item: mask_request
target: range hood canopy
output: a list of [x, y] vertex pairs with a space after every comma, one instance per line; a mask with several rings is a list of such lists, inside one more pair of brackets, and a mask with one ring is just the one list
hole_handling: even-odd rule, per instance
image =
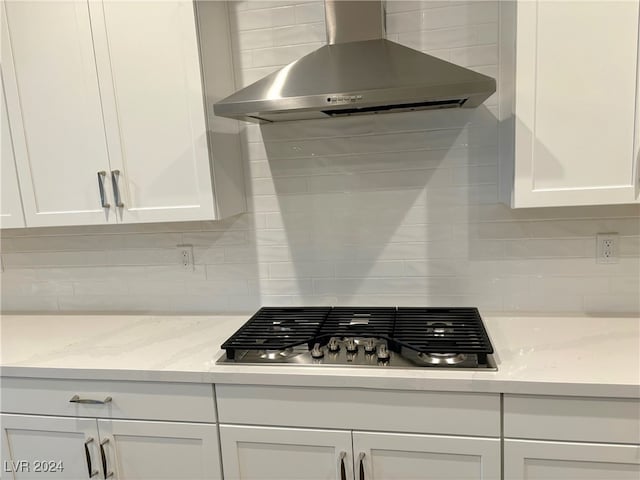
[[383, 2], [376, 1], [325, 0], [325, 10], [328, 44], [218, 102], [214, 106], [215, 115], [259, 123], [323, 118], [387, 112], [450, 108], [475, 108], [495, 92], [497, 82], [492, 78], [385, 39]]

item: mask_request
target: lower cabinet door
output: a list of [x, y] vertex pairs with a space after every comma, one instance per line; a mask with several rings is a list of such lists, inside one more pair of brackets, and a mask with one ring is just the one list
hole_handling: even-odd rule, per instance
[[640, 476], [640, 446], [634, 445], [577, 443], [521, 440], [512, 440], [506, 439], [504, 443], [504, 479], [514, 480], [637, 480]]
[[239, 479], [246, 480], [342, 480], [353, 479], [351, 433], [346, 431], [220, 425], [220, 432], [224, 476], [225, 480]]
[[18, 480], [27, 479], [58, 479], [71, 480], [103, 477], [100, 465], [99, 442], [95, 419], [1, 414], [0, 421], [2, 432], [2, 478]]
[[499, 480], [501, 475], [500, 440], [491, 438], [455, 437], [451, 436], [361, 432], [355, 431], [353, 435], [353, 445], [355, 478], [359, 480], [439, 480], [486, 479]]
[[110, 478], [124, 480], [149, 479], [147, 480], [176, 479], [187, 480], [222, 479], [219, 457], [219, 446], [216, 425], [169, 422], [135, 421], [126, 421], [98, 419], [102, 459], [106, 472], [106, 478], [113, 474]]

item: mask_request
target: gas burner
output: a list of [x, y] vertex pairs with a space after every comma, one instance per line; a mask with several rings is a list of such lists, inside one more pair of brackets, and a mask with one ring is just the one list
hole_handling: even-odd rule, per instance
[[417, 356], [418, 359], [426, 364], [431, 365], [456, 365], [466, 361], [467, 355], [460, 353], [419, 353]]
[[259, 358], [266, 360], [277, 360], [292, 357], [295, 353], [294, 348], [284, 348], [286, 349], [268, 350], [261, 350], [257, 353], [259, 353]]
[[288, 332], [292, 331], [295, 326], [295, 321], [289, 320], [274, 320], [272, 324], [269, 329], [272, 332]]
[[426, 332], [431, 333], [436, 337], [445, 337], [446, 335], [454, 332], [453, 324], [451, 322], [433, 321], [427, 321], [427, 327]]

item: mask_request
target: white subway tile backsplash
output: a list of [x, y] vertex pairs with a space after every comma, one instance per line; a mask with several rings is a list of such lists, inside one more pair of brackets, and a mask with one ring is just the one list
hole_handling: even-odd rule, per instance
[[619, 251], [620, 256], [640, 257], [640, 236], [633, 237], [620, 237]]
[[534, 293], [541, 296], [549, 295], [552, 296], [558, 292], [562, 292], [567, 295], [593, 295], [609, 293], [609, 279], [605, 277], [589, 278], [569, 276], [556, 277], [544, 276], [536, 276], [531, 279], [530, 289]]
[[295, 23], [304, 24], [318, 22], [324, 22], [324, 5], [323, 1], [318, 0], [316, 1], [309, 1], [295, 6]]
[[107, 252], [108, 264], [111, 265], [175, 265], [178, 253], [175, 247], [171, 248], [154, 248], [142, 249], [120, 250], [114, 250]]
[[421, 17], [411, 10], [407, 12], [387, 12], [386, 21], [387, 34], [398, 34], [402, 32], [419, 30], [421, 25]]
[[577, 295], [540, 295], [530, 292], [505, 296], [503, 309], [509, 311], [529, 313], [527, 312], [536, 312], [542, 310], [548, 312], [581, 312], [585, 310], [584, 297]]
[[242, 14], [232, 13], [232, 18], [236, 23], [238, 31], [242, 31], [288, 25], [295, 23], [295, 12], [297, 7], [290, 5], [279, 6], [254, 10], [245, 10]]
[[247, 68], [242, 71], [240, 75], [236, 77], [236, 80], [239, 88], [247, 86], [259, 80], [265, 76], [277, 70], [279, 68], [276, 66], [269, 66], [265, 67], [257, 67]]
[[194, 262], [198, 264], [217, 264], [225, 262], [225, 251], [224, 247], [220, 246], [215, 246], [201, 247], [196, 246], [193, 253], [194, 257]]
[[450, 6], [446, 6], [441, 8], [428, 9], [422, 10], [421, 23], [421, 28], [427, 30], [432, 30], [443, 28], [458, 26], [470, 26], [498, 21], [498, 2], [486, 1], [473, 1], [471, 2], [451, 2]]
[[634, 294], [629, 295], [592, 295], [584, 297], [584, 312], [592, 314], [602, 314], [604, 315], [613, 313], [630, 314], [637, 314], [640, 309], [640, 295]]
[[312, 279], [298, 278], [292, 279], [271, 279], [267, 282], [263, 282], [249, 281], [249, 291], [255, 295], [267, 295], [271, 296], [276, 295], [304, 295], [312, 292]]
[[108, 252], [100, 251], [86, 251], [58, 252], [55, 251], [51, 252], [43, 252], [13, 253], [3, 254], [3, 262], [6, 269], [32, 267], [36, 268], [43, 267], [68, 266], [98, 266], [109, 265]]
[[239, 230], [231, 231], [214, 231], [192, 232], [183, 235], [181, 242], [176, 242], [175, 247], [178, 243], [182, 244], [191, 245], [195, 247], [207, 247], [227, 245], [231, 245], [246, 244], [248, 235], [246, 231]]
[[[238, 32], [236, 39], [236, 46], [241, 53], [252, 53], [252, 49], [262, 49], [273, 46], [273, 29], [263, 28], [265, 29], [250, 30]], [[244, 64], [244, 57], [241, 57], [241, 65], [246, 67], [251, 65]]]
[[[249, 213], [217, 222], [208, 222], [15, 229], [2, 231], [2, 310], [6, 312], [94, 312], [179, 313], [252, 312], [262, 305], [329, 305], [476, 306], [483, 310], [586, 312], [595, 314], [640, 312], [640, 205], [546, 208], [513, 210], [498, 202], [496, 95], [479, 108], [364, 116], [265, 125], [241, 124]], [[387, 1], [388, 38], [496, 78], [498, 74], [498, 3], [494, 1]], [[244, 0], [229, 2], [237, 86], [246, 86], [325, 43], [323, 0]], [[595, 234], [619, 232], [619, 263], [603, 265], [595, 262]], [[185, 269], [178, 263], [178, 244], [194, 245], [194, 269]]]
[[581, 239], [527, 239], [529, 240], [506, 241], [505, 246], [505, 256], [512, 258], [550, 258], [555, 257], [566, 258], [595, 257], [595, 243], [593, 240]]
[[[270, 31], [270, 41], [272, 41], [274, 46], [287, 46], [299, 44], [301, 39], [319, 46], [324, 43], [326, 39], [326, 35], [324, 23], [312, 23], [295, 25], [291, 25], [279, 28], [275, 28]], [[262, 49], [270, 45], [266, 43], [250, 48], [258, 48]]]
[[399, 261], [389, 261], [385, 262], [377, 262], [373, 264], [366, 262], [351, 262], [337, 263], [335, 267], [335, 276], [339, 278], [344, 277], [356, 278], [371, 277], [402, 277], [406, 276], [403, 262]]
[[29, 295], [25, 296], [19, 295], [13, 295], [5, 294], [3, 290], [1, 303], [1, 307], [4, 312], [38, 313], [49, 313], [59, 311], [59, 296]]
[[452, 62], [465, 67], [474, 67], [491, 65], [492, 66], [496, 64], [498, 60], [498, 50], [497, 45], [478, 45], [452, 49], [450, 57], [451, 61]]
[[11, 296], [15, 295], [20, 296], [42, 296], [65, 295], [70, 295], [74, 293], [73, 284], [69, 282], [49, 281], [35, 281], [17, 282], [8, 282], [2, 285], [2, 291], [3, 297], [6, 295]]
[[[614, 277], [610, 279], [609, 288], [609, 293], [616, 295], [636, 295], [640, 296], [640, 277], [636, 276], [626, 276], [622, 277]], [[602, 291], [597, 293], [603, 293]]]
[[289, 262], [272, 263], [268, 265], [269, 271], [269, 278], [274, 279], [299, 278], [313, 278], [334, 277], [336, 267], [333, 263], [327, 262], [318, 262], [299, 260], [301, 261]]
[[[114, 296], [127, 295], [131, 294], [130, 283], [123, 279], [115, 279], [107, 281], [98, 280], [86, 281], [74, 281], [72, 284], [72, 288], [71, 292], [67, 292], [67, 295], [88, 296], [101, 295]], [[134, 284], [143, 285], [147, 285], [149, 282], [134, 282]]]
[[228, 278], [224, 279], [216, 279], [204, 281], [187, 281], [184, 286], [189, 295], [207, 295], [218, 296], [241, 295], [245, 296], [248, 295], [248, 280], [240, 279], [233, 279]]
[[254, 67], [277, 66], [283, 66], [313, 51], [323, 45], [319, 42], [290, 46], [290, 45], [273, 47], [265, 49], [257, 49], [253, 51], [252, 66]]

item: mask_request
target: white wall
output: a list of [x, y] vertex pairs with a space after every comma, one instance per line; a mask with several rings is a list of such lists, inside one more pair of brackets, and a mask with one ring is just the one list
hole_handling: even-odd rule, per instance
[[[250, 213], [222, 222], [18, 230], [2, 232], [2, 307], [4, 311], [111, 311], [209, 313], [225, 311], [252, 311], [261, 305], [320, 304], [369, 305], [466, 305], [488, 310], [604, 312], [640, 312], [640, 208], [631, 206], [511, 210], [497, 201], [496, 97], [475, 111], [450, 111], [384, 115], [265, 126], [246, 125], [244, 146]], [[497, 75], [498, 10], [495, 2], [388, 2], [388, 38], [491, 75]], [[234, 2], [230, 9], [239, 85], [246, 85], [324, 43], [323, 2], [287, 0], [274, 2]], [[595, 233], [615, 231], [620, 233], [620, 263], [612, 265], [595, 264]], [[180, 268], [175, 244], [194, 244], [196, 265], [194, 272]]]

